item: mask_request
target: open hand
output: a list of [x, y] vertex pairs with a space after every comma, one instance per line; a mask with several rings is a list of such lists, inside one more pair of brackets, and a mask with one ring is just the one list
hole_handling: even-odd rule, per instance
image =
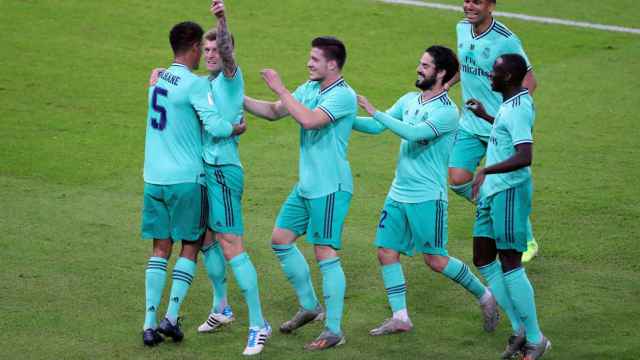
[[165, 69], [163, 68], [156, 68], [152, 70], [149, 80], [149, 86], [154, 86], [157, 82], [161, 74]]
[[358, 105], [367, 112], [371, 117], [377, 111], [375, 107], [369, 102], [367, 98], [361, 95], [357, 96]]
[[286, 91], [286, 89], [280, 78], [278, 74], [275, 70], [271, 69], [263, 69], [261, 72], [262, 77], [269, 88], [277, 94], [281, 94], [281, 93]]

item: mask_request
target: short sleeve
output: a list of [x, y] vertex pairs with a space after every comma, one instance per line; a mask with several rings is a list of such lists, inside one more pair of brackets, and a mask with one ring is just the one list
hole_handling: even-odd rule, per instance
[[321, 110], [327, 114], [332, 122], [335, 122], [350, 115], [355, 115], [357, 112], [357, 102], [355, 94], [345, 89], [334, 89], [325, 98], [320, 101], [317, 108]]
[[511, 34], [513, 35], [506, 39], [505, 45], [503, 50], [505, 54], [509, 53], [513, 53], [517, 54], [521, 56], [525, 59], [527, 67], [527, 71], [529, 71], [533, 68], [531, 63], [523, 48], [521, 41], [515, 34]]
[[227, 77], [222, 72], [217, 80], [219, 81], [219, 85], [230, 97], [237, 96], [242, 96], [244, 91], [244, 83], [242, 71], [239, 67], [236, 67], [233, 77]]
[[521, 105], [509, 110], [507, 114], [507, 119], [506, 127], [509, 132], [512, 139], [512, 143], [514, 147], [520, 144], [527, 143], [533, 143], [532, 127], [533, 125], [533, 113], [529, 106]]

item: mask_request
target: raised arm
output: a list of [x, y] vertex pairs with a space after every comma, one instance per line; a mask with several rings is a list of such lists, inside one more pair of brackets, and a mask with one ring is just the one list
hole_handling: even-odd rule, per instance
[[219, 54], [222, 61], [224, 75], [229, 78], [234, 76], [237, 66], [234, 56], [233, 50], [233, 44], [230, 32], [229, 33], [223, 0], [213, 0], [211, 6], [211, 11], [218, 20], [217, 25], [217, 30], [216, 41]]

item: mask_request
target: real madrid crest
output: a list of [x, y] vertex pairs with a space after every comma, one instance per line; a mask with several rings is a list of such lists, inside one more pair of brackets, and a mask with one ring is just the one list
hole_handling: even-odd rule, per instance
[[485, 58], [489, 58], [490, 54], [490, 48], [488, 47], [483, 50], [482, 55]]

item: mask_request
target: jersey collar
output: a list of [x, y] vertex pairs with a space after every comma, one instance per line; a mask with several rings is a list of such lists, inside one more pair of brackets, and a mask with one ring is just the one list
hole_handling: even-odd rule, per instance
[[522, 91], [511, 97], [503, 102], [503, 104], [506, 104], [523, 95], [529, 94], [528, 89], [523, 89]]
[[329, 85], [324, 89], [320, 91], [320, 95], [325, 94], [332, 89], [336, 87], [345, 82], [345, 81], [341, 75], [338, 79]]
[[178, 63], [172, 63], [171, 66], [174, 66], [183, 67], [187, 69], [189, 68], [186, 65]]
[[478, 35], [475, 34], [474, 31], [473, 25], [471, 25], [471, 32], [472, 38], [473, 40], [477, 40], [485, 36], [492, 31], [496, 23], [495, 19], [493, 17], [490, 25], [485, 31]]
[[418, 97], [418, 101], [420, 105], [425, 105], [434, 101], [437, 100], [444, 98], [448, 96], [448, 94], [447, 90], [443, 90], [442, 92], [428, 100], [424, 101], [423, 101], [422, 97], [422, 93], [420, 93]]

